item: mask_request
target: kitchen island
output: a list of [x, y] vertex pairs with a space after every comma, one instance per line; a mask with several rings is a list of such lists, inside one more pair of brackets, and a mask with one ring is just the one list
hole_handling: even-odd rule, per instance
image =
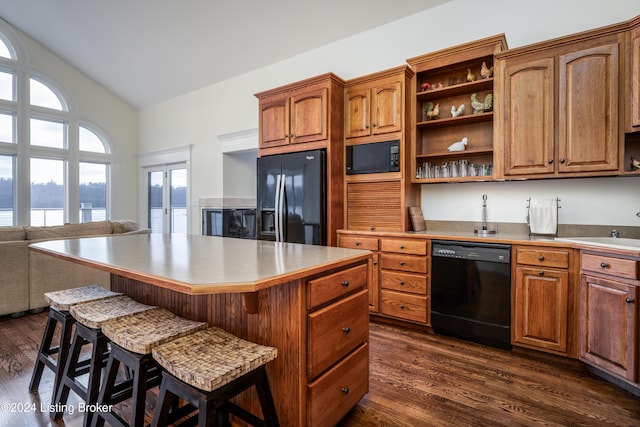
[[[323, 425], [334, 424], [348, 412], [368, 390], [368, 280], [372, 257], [369, 251], [340, 248], [192, 235], [149, 234], [143, 235], [56, 240], [31, 245], [30, 250], [37, 255], [53, 256], [109, 272], [111, 276], [111, 289], [125, 294], [143, 303], [162, 306], [185, 318], [209, 322], [247, 340], [278, 348], [278, 357], [267, 368], [280, 422], [282, 426]], [[253, 411], [259, 411], [255, 390], [249, 390], [240, 397], [239, 403]]]

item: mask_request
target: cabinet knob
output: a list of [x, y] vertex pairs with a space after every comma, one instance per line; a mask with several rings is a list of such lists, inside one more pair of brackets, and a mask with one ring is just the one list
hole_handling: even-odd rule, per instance
[[402, 250], [406, 247], [404, 245], [400, 245], [400, 249]]
[[400, 304], [399, 307], [401, 309], [405, 309], [405, 305], [404, 304]]
[[540, 270], [538, 273], [539, 276], [544, 276], [544, 271]]
[[379, 265], [378, 264], [378, 262], [374, 261], [373, 264], [375, 266]]
[[403, 261], [401, 261], [399, 262], [400, 266], [404, 266], [405, 264], [405, 262]]
[[604, 262], [603, 261], [600, 265], [601, 268], [604, 269], [609, 267], [609, 264], [608, 264]]
[[348, 287], [349, 285], [349, 281], [347, 280], [345, 280], [341, 282], [341, 285], [344, 287]]
[[376, 123], [372, 123], [372, 127], [376, 127], [378, 125]]
[[560, 161], [561, 164], [564, 164], [565, 163], [565, 159], [563, 158], [561, 158]]
[[626, 303], [633, 303], [634, 301], [634, 299], [629, 297], [628, 296], [625, 300]]
[[360, 246], [362, 244], [360, 242], [356, 241], [355, 244], [356, 246]]
[[548, 164], [552, 164], [553, 163], [553, 159], [548, 159], [547, 163], [548, 161]]
[[348, 327], [344, 327], [343, 326], [342, 331], [347, 334], [350, 332], [350, 328]]
[[370, 226], [370, 230], [373, 231], [375, 230], [375, 226]]
[[400, 280], [399, 285], [402, 286], [405, 284], [404, 280]]
[[365, 126], [365, 129], [368, 129], [369, 127], [369, 126], [367, 123]]
[[342, 393], [346, 395], [349, 393], [349, 388], [347, 387], [342, 387], [341, 390]]
[[545, 257], [542, 255], [539, 256], [539, 261], [544, 261]]

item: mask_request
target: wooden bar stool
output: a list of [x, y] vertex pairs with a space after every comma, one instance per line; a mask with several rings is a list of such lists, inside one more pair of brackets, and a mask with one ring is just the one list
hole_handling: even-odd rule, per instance
[[[157, 308], [121, 318], [107, 321], [102, 324], [102, 331], [107, 338], [111, 340], [111, 349], [104, 378], [97, 402], [100, 408], [110, 408], [110, 410], [95, 412], [92, 421], [92, 426], [103, 426], [105, 421], [112, 426], [144, 426], [146, 390], [161, 383], [161, 370], [150, 354], [152, 349], [162, 344], [206, 328], [207, 323], [188, 320], [180, 317], [163, 308]], [[120, 414], [113, 410], [115, 405], [127, 399], [132, 399], [129, 424]], [[133, 371], [133, 378], [116, 383], [117, 374], [121, 364]]]
[[[51, 401], [54, 402], [59, 387], [69, 351], [73, 325], [76, 321], [69, 312], [71, 307], [78, 304], [118, 296], [123, 294], [110, 291], [98, 285], [89, 286], [45, 293], [44, 297], [46, 302], [50, 305], [48, 318], [30, 382], [29, 389], [32, 393], [38, 389], [43, 372], [45, 366], [52, 370], [55, 375]], [[57, 346], [53, 345], [53, 339], [58, 323], [61, 327], [60, 340]], [[57, 354], [57, 358], [51, 357]]]
[[[152, 349], [153, 357], [165, 370], [162, 375], [162, 381], [151, 427], [166, 426], [170, 414], [169, 410], [176, 397], [182, 398], [198, 411], [198, 427], [218, 426], [229, 426], [229, 411], [253, 426], [278, 426], [279, 423], [264, 365], [277, 357], [277, 349], [253, 343], [239, 338], [217, 327], [213, 327], [178, 339]], [[230, 402], [230, 399], [255, 384], [262, 412], [263, 419]]]
[[[70, 312], [76, 322], [76, 327], [66, 364], [54, 403], [57, 411], [50, 414], [52, 420], [61, 418], [71, 389], [88, 404], [94, 404], [97, 400], [100, 387], [101, 370], [106, 364], [106, 356], [108, 356], [108, 340], [101, 330], [102, 324], [107, 321], [157, 308], [153, 306], [140, 303], [126, 296], [118, 296], [113, 298], [75, 305], [71, 307]], [[83, 367], [80, 360], [80, 355], [84, 345], [91, 345], [90, 367]], [[92, 413], [87, 410], [84, 415], [85, 419], [85, 425], [90, 425]], [[90, 373], [85, 385], [79, 378], [87, 373]]]

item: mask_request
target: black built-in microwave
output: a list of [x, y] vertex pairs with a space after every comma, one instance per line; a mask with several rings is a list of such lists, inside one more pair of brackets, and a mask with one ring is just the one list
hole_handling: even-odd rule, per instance
[[377, 173], [392, 172], [396, 172], [400, 170], [400, 140], [398, 140], [352, 145], [346, 147], [346, 175]]

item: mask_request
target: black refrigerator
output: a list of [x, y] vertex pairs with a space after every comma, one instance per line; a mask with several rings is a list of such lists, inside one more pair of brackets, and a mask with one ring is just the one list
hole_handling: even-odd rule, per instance
[[326, 155], [324, 150], [314, 150], [261, 157], [257, 159], [257, 238], [263, 240], [322, 245], [326, 245], [327, 238], [326, 221]]

